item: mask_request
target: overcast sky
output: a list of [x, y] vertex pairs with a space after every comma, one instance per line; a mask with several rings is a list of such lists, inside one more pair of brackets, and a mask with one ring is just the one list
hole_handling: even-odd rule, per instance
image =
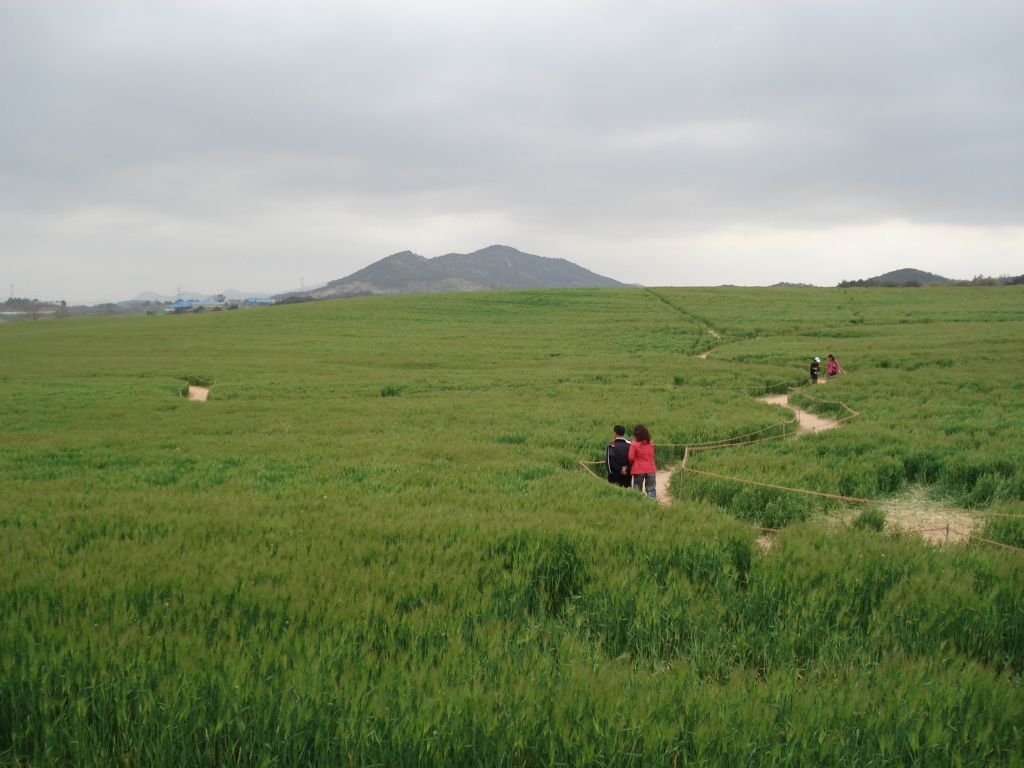
[[0, 282], [4, 295], [91, 304], [132, 298], [142, 292], [278, 292], [338, 279], [395, 252], [410, 250], [427, 257], [503, 244], [540, 256], [564, 258], [623, 282], [650, 285], [765, 285], [781, 281], [830, 285], [910, 266], [953, 278], [1024, 273], [1024, 4], [1019, 0], [892, 0], [450, 1], [0, 0]]

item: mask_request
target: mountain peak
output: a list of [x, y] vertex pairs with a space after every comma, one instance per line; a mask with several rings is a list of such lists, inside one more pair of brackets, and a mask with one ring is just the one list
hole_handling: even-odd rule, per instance
[[553, 259], [525, 253], [507, 245], [492, 245], [469, 254], [452, 253], [429, 259], [407, 250], [386, 257], [344, 278], [329, 282], [324, 287], [309, 293], [315, 298], [332, 298], [358, 295], [424, 293], [510, 289], [589, 287], [625, 287], [622, 283], [589, 271], [564, 259]]
[[916, 286], [932, 284], [941, 284], [950, 283], [949, 279], [935, 274], [911, 268], [903, 268], [864, 280], [846, 281], [839, 283], [839, 287], [865, 286]]

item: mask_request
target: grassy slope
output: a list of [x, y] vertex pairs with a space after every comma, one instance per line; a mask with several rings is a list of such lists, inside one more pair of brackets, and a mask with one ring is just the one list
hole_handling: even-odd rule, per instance
[[[802, 487], [888, 487], [907, 480], [942, 483], [974, 504], [1019, 504], [1019, 436], [1021, 290], [678, 289], [545, 291], [363, 299], [199, 316], [99, 319], [0, 326], [4, 357], [0, 443], [2, 553], [0, 756], [33, 764], [545, 764], [554, 762], [751, 764], [1020, 762], [1024, 633], [1019, 555], [967, 547], [943, 550], [856, 533], [839, 537], [796, 524], [767, 556], [757, 553], [750, 528], [707, 505], [697, 484], [668, 512], [577, 471], [578, 459], [598, 459], [611, 424], [646, 422], [659, 442], [698, 442], [761, 429], [783, 416], [742, 391], [803, 377], [807, 358], [832, 350], [851, 373], [821, 388], [866, 414], [836, 433], [745, 451], [716, 452], [704, 465], [742, 476], [783, 478]], [[217, 381], [209, 404], [181, 401], [176, 392], [189, 373]], [[774, 498], [729, 510], [751, 519], [766, 502], [791, 521], [813, 513]], [[728, 344], [703, 361], [687, 353], [707, 347], [712, 329]]]

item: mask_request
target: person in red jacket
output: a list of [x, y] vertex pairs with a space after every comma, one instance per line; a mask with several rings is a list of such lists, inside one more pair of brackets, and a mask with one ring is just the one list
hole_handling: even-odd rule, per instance
[[633, 430], [633, 441], [630, 445], [628, 456], [634, 489], [642, 492], [646, 490], [647, 495], [652, 499], [656, 499], [656, 476], [655, 451], [648, 428], [641, 424], [637, 424]]
[[845, 372], [840, 366], [835, 358], [832, 354], [829, 354], [827, 360], [827, 367], [826, 369], [827, 379], [832, 379], [837, 375]]

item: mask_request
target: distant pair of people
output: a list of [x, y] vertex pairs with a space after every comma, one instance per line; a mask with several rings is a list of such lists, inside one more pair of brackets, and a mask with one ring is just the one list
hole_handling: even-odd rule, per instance
[[[846, 372], [839, 366], [838, 362], [832, 354], [827, 355], [826, 375], [828, 379], [833, 379], [836, 375]], [[814, 357], [810, 365], [810, 379], [812, 384], [817, 383], [819, 374], [821, 361], [819, 357]]]
[[615, 425], [613, 429], [613, 439], [606, 449], [606, 466], [609, 482], [627, 488], [631, 486], [638, 491], [645, 492], [652, 499], [656, 498], [656, 476], [655, 449], [648, 429], [640, 423], [633, 428], [633, 442], [625, 439], [625, 426]]

